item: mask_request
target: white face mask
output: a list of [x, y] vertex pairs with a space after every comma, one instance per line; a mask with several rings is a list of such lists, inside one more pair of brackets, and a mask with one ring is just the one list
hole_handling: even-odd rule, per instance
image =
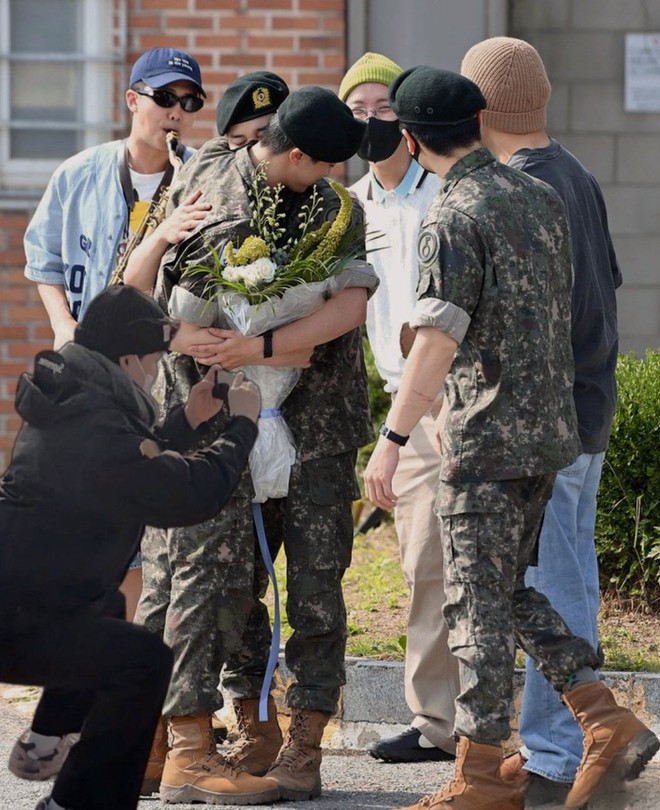
[[140, 358], [136, 355], [132, 355], [125, 367], [125, 371], [132, 381], [137, 385], [149, 396], [155, 380], [155, 374], [150, 374], [146, 372]]
[[143, 379], [141, 385], [142, 390], [146, 393], [150, 395], [151, 393], [151, 389], [155, 381], [155, 374], [148, 374], [145, 370], [139, 357], [137, 359], [138, 364], [143, 375]]

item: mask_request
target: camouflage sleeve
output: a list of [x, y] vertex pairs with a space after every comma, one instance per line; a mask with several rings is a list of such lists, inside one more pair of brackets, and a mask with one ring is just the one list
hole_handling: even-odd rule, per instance
[[486, 264], [486, 249], [477, 224], [473, 219], [458, 211], [443, 208], [437, 218], [427, 220], [423, 223], [418, 240], [419, 281], [417, 290], [418, 300], [409, 325], [413, 328], [430, 325], [436, 327], [460, 343], [464, 337], [481, 294]]

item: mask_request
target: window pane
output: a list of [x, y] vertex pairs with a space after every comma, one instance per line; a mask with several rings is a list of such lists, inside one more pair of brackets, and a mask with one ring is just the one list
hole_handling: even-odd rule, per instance
[[[58, 122], [76, 123], [81, 120], [82, 100], [79, 96], [82, 65], [56, 62], [12, 62], [10, 71], [11, 83], [11, 120], [32, 121], [41, 123]], [[10, 131], [10, 159], [62, 159], [81, 149], [82, 135], [78, 130], [34, 129], [13, 126]]]
[[81, 85], [80, 66], [63, 63], [51, 63], [47, 62], [31, 63], [12, 62], [10, 71], [11, 81], [11, 119], [50, 121], [77, 121], [81, 119], [82, 100], [78, 89]]
[[13, 129], [10, 132], [10, 159], [52, 159], [56, 158], [63, 159], [81, 150], [82, 138], [81, 133], [74, 131], [60, 131]]
[[45, 53], [75, 52], [79, 51], [80, 0], [10, 0], [10, 38], [12, 52]]

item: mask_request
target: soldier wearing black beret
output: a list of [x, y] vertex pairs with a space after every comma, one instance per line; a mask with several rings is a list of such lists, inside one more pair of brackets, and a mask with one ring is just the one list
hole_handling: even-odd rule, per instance
[[459, 74], [426, 66], [420, 66], [405, 71], [391, 83], [389, 90], [389, 101], [404, 128], [420, 127], [431, 128], [426, 134], [436, 144], [447, 141], [441, 152], [452, 144], [458, 146], [467, 145], [480, 139], [478, 113], [486, 107], [486, 102], [477, 85]]
[[268, 71], [256, 71], [238, 78], [228, 86], [216, 109], [216, 118], [218, 133], [227, 137], [230, 147], [234, 149], [258, 138], [280, 105], [289, 94], [289, 88], [282, 78], [276, 74]]
[[410, 323], [416, 334], [398, 392], [364, 476], [367, 495], [376, 505], [390, 511], [398, 502], [391, 482], [410, 433], [444, 386], [446, 416], [440, 433], [443, 451], [435, 509], [442, 539], [449, 646], [459, 660], [460, 683], [454, 731], [458, 743], [455, 777], [434, 795], [405, 810], [471, 809], [477, 807], [522, 810], [525, 796], [517, 783], [501, 777], [502, 741], [509, 738], [515, 646], [523, 647], [575, 717], [585, 737], [585, 753], [566, 806], [585, 806], [609, 767], [617, 758], [644, 763], [659, 749], [658, 739], [629, 711], [618, 705], [595, 671], [601, 659], [586, 639], [575, 636], [545, 596], [525, 584], [526, 567], [535, 560], [540, 527], [557, 471], [581, 453], [573, 397], [573, 365], [571, 343], [572, 266], [567, 218], [561, 198], [551, 187], [498, 161], [480, 142], [479, 117], [486, 104], [476, 84], [456, 73], [420, 66], [404, 73], [390, 85], [389, 102], [400, 120], [409, 151], [444, 181], [422, 224], [418, 241], [419, 279], [416, 304]]
[[[286, 646], [287, 664], [293, 676], [286, 692], [292, 718], [287, 738], [283, 741], [272, 696], [268, 702], [268, 720], [259, 720], [262, 684], [267, 665], [271, 631], [262, 598], [268, 577], [256, 547], [251, 506], [254, 491], [248, 475], [223, 514], [195, 528], [163, 532], [149, 528], [143, 547], [145, 591], [138, 618], [148, 629], [166, 639], [175, 654], [174, 674], [164, 710], [176, 729], [167, 757], [154, 745], [154, 781], [159, 776], [161, 797], [175, 802], [185, 796], [215, 804], [227, 800], [227, 780], [235, 773], [269, 773], [267, 783], [275, 779], [281, 798], [305, 800], [321, 793], [322, 732], [337, 707], [345, 675], [346, 619], [341, 585], [353, 543], [352, 502], [359, 494], [355, 473], [356, 449], [373, 439], [359, 325], [365, 322], [368, 291], [378, 283], [366, 262], [360, 264], [356, 285], [333, 294], [312, 314], [254, 337], [226, 329], [208, 328], [215, 309], [197, 297], [206, 280], [184, 271], [191, 265], [212, 266], [214, 248], [230, 241], [238, 247], [255, 234], [253, 189], [281, 200], [274, 226], [283, 254], [300, 236], [301, 217], [313, 207], [313, 231], [346, 215], [359, 235], [362, 215], [359, 205], [341, 207], [341, 197], [326, 178], [333, 166], [359, 150], [366, 127], [334, 93], [320, 87], [304, 87], [286, 97], [258, 141], [232, 151], [222, 136], [205, 143], [179, 175], [169, 200], [174, 206], [199, 188], [212, 208], [202, 227], [179, 244], [170, 246], [162, 261], [154, 289], [157, 300], [182, 322], [176, 352], [164, 359], [155, 394], [168, 410], [193, 386], [203, 366], [223, 354], [222, 367], [269, 365], [303, 366], [301, 377], [283, 404], [283, 413], [296, 445], [296, 459], [286, 498], [269, 498], [263, 510], [264, 527], [272, 553], [285, 544], [288, 570], [287, 604], [294, 637]], [[221, 669], [238, 721], [238, 739], [224, 755], [208, 760], [211, 714], [222, 705], [216, 677]], [[238, 791], [232, 798], [252, 805], [256, 799]], [[184, 558], [175, 548], [196, 549]]]
[[350, 108], [332, 92], [319, 86], [310, 85], [295, 91], [282, 104], [278, 112], [278, 120], [280, 128], [293, 144], [312, 159], [333, 164], [342, 162], [353, 156], [361, 145], [366, 129], [366, 124], [354, 117]]

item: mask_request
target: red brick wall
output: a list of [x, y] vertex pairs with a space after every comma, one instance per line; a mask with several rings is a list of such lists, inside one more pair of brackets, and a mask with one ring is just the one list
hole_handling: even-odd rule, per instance
[[200, 63], [208, 101], [196, 124], [191, 145], [198, 145], [217, 134], [215, 127], [215, 107], [226, 86], [239, 75], [255, 70], [268, 69], [281, 75], [292, 89], [307, 84], [320, 84], [336, 91], [345, 70], [345, 0], [129, 0], [129, 58], [131, 62], [144, 50], [158, 46], [178, 47], [190, 52]]
[[[208, 101], [196, 124], [190, 144], [196, 147], [215, 135], [215, 107], [227, 84], [238, 76], [251, 70], [268, 69], [280, 74], [293, 89], [305, 84], [320, 84], [336, 91], [345, 69], [345, 0], [130, 0], [128, 6], [128, 53], [130, 63], [143, 51], [154, 46], [175, 46], [188, 51], [200, 61]], [[19, 421], [14, 411], [13, 400], [18, 375], [30, 367], [34, 353], [51, 345], [51, 331], [35, 285], [23, 279], [22, 237], [31, 212], [17, 208], [0, 211], [0, 472], [8, 463]]]
[[47, 319], [35, 286], [25, 281], [23, 274], [24, 256], [22, 246], [22, 238], [28, 219], [24, 212], [0, 211], [0, 471], [8, 462], [16, 431], [21, 423], [14, 411], [13, 400], [18, 376], [30, 366], [32, 358], [37, 351], [51, 347], [51, 335]]

